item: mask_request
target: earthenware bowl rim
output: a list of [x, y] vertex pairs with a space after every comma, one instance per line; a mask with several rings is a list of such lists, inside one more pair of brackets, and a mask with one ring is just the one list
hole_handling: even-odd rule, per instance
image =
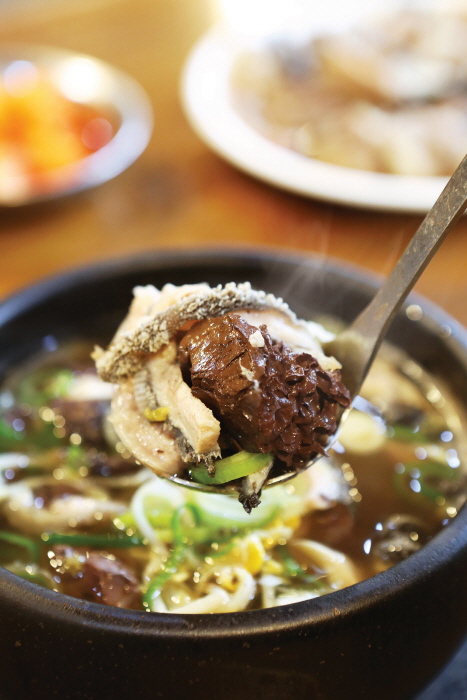
[[[398, 596], [402, 599], [405, 591], [437, 570], [448, 566], [453, 557], [467, 546], [467, 508], [462, 508], [456, 518], [419, 551], [403, 562], [358, 584], [313, 600], [277, 608], [234, 613], [206, 615], [191, 615], [163, 614], [126, 610], [80, 600], [42, 588], [0, 568], [0, 600], [27, 608], [33, 616], [60, 618], [68, 623], [102, 630], [135, 633], [139, 635], [173, 638], [218, 638], [241, 635], [274, 634], [319, 624], [330, 624], [336, 615], [357, 615], [361, 609], [369, 609], [387, 598]], [[179, 251], [150, 252], [126, 258], [109, 260], [71, 269], [28, 286], [5, 299], [0, 305], [0, 328], [20, 314], [74, 286], [112, 278], [132, 271], [220, 264], [242, 265], [263, 264], [289, 264], [323, 268], [370, 289], [377, 288], [381, 278], [364, 270], [333, 258], [317, 256], [301, 257], [297, 254], [274, 250], [210, 248]], [[452, 351], [461, 354], [467, 370], [467, 331], [458, 322], [437, 306], [418, 295], [413, 294], [407, 303], [418, 304], [423, 310], [423, 323], [430, 329], [449, 326], [451, 334], [446, 340]]]

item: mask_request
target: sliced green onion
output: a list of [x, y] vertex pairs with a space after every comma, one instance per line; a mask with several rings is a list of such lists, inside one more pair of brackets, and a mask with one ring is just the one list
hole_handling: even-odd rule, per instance
[[214, 519], [212, 521], [208, 516], [205, 521], [211, 524], [211, 532], [228, 529], [228, 528], [232, 529], [237, 533], [244, 533], [247, 531], [254, 529], [262, 529], [268, 527], [281, 512], [280, 505], [274, 505], [266, 507], [264, 512], [259, 512], [261, 517], [257, 517], [249, 522], [231, 521], [230, 525], [227, 524], [227, 520], [223, 521], [218, 519], [217, 524]]
[[79, 445], [70, 445], [66, 450], [66, 465], [73, 471], [78, 472], [82, 466], [89, 466], [89, 458], [86, 450]]
[[0, 539], [11, 544], [21, 547], [27, 550], [32, 561], [37, 562], [39, 558], [39, 549], [36, 543], [32, 540], [22, 535], [15, 533], [7, 531], [0, 531]]
[[427, 444], [431, 442], [431, 440], [425, 432], [418, 430], [414, 430], [413, 428], [400, 424], [394, 424], [389, 428], [392, 428], [392, 434], [390, 439], [404, 442], [422, 444]]
[[58, 533], [44, 533], [41, 537], [44, 542], [46, 542], [49, 547], [58, 544], [68, 544], [72, 546], [86, 546], [94, 549], [123, 548], [139, 546], [143, 546], [146, 542], [145, 538], [135, 535], [130, 536], [122, 534], [109, 534], [94, 535], [80, 534]]
[[272, 458], [270, 454], [252, 453], [242, 451], [236, 454], [220, 460], [215, 463], [216, 470], [214, 476], [211, 477], [204, 466], [194, 467], [190, 472], [193, 479], [198, 482], [206, 485], [213, 484], [223, 484], [249, 475], [265, 467], [270, 463]]
[[291, 502], [291, 497], [287, 494], [282, 486], [277, 486], [263, 492], [260, 507], [247, 514], [237, 499], [225, 494], [216, 494], [197, 492], [190, 493], [190, 498], [200, 509], [200, 516], [203, 523], [211, 527], [212, 531], [262, 528], [267, 527], [283, 510]]
[[214, 550], [209, 552], [209, 556], [213, 558], [220, 558], [229, 554], [238, 542], [238, 538], [234, 538], [224, 546], [219, 548], [218, 550]]
[[177, 510], [180, 514], [179, 519], [175, 518], [176, 512], [174, 515], [173, 523], [176, 523], [176, 526], [180, 528], [182, 527], [182, 516], [185, 511], [190, 512], [193, 518], [195, 526], [197, 526], [201, 523], [203, 514], [201, 508], [195, 504], [191, 503], [186, 503]]
[[50, 576], [40, 569], [35, 565], [26, 567], [16, 562], [5, 567], [9, 571], [24, 579], [36, 584], [49, 589], [54, 589], [54, 582], [51, 576]]
[[0, 419], [0, 451], [5, 452], [16, 451], [20, 447], [19, 443], [23, 442], [25, 438], [24, 432], [15, 431], [13, 427], [9, 423], [2, 419]]
[[181, 562], [185, 558], [186, 548], [185, 537], [182, 520], [184, 514], [188, 509], [196, 519], [196, 507], [191, 504], [186, 504], [179, 507], [175, 512], [172, 519], [172, 530], [174, 535], [172, 551], [165, 565], [164, 569], [151, 579], [143, 596], [143, 604], [145, 608], [152, 610], [154, 598], [158, 596], [162, 587], [177, 571]]
[[41, 419], [34, 420], [28, 430], [16, 431], [9, 423], [4, 420], [0, 419], [0, 452], [5, 452], [16, 451], [19, 449], [33, 448], [46, 449], [53, 448], [63, 444], [63, 439], [57, 438], [54, 432], [54, 425], [50, 423], [44, 423]]
[[[149, 523], [157, 532], [158, 538], [165, 542], [170, 543], [173, 539], [172, 523], [173, 519], [174, 511], [167, 508], [154, 513], [147, 513], [146, 516]], [[201, 543], [206, 541], [212, 536], [213, 530], [211, 527], [202, 524], [203, 516], [201, 509], [195, 504], [189, 503], [183, 506], [190, 511], [194, 520], [194, 526], [190, 528], [186, 535], [189, 540], [194, 543]], [[138, 529], [138, 526], [131, 511], [128, 511], [114, 519], [114, 525], [122, 530], [130, 528]]]
[[147, 514], [147, 518], [152, 527], [156, 529], [169, 527], [173, 516], [173, 511], [167, 510], [162, 511], [161, 509], [157, 514], [149, 513]]
[[[436, 487], [436, 482], [447, 481], [456, 481], [459, 477], [459, 472], [446, 464], [432, 460], [424, 460], [404, 464], [405, 470], [401, 473], [395, 473], [393, 479], [394, 486], [397, 492], [405, 498], [416, 498], [419, 494], [431, 501], [435, 501], [440, 497], [444, 497], [444, 493], [440, 489]], [[412, 480], [418, 481], [420, 488], [419, 492], [414, 491], [409, 485]], [[417, 478], [411, 476], [412, 470], [418, 470], [421, 475]]]
[[47, 367], [37, 370], [23, 378], [16, 389], [16, 394], [18, 403], [24, 403], [34, 406], [40, 406], [55, 398], [59, 398], [65, 395], [68, 391], [73, 378], [73, 372], [68, 369], [59, 369], [55, 367]]
[[284, 572], [287, 576], [294, 577], [301, 575], [304, 575], [304, 571], [300, 564], [296, 560], [291, 554], [287, 546], [288, 545], [278, 545], [275, 550], [279, 557], [281, 563], [284, 569]]
[[[184, 504], [186, 500], [186, 495], [184, 490], [164, 479], [154, 476], [136, 490], [132, 497], [129, 510], [136, 526], [138, 531], [145, 535], [149, 540], [153, 539], [155, 526], [151, 523], [152, 518], [156, 518], [156, 524], [159, 516], [163, 516], [161, 523], [164, 528], [171, 525], [171, 520], [176, 509]], [[165, 519], [166, 515], [169, 516], [168, 520]]]
[[57, 437], [54, 431], [55, 429], [53, 423], [43, 423], [42, 420], [39, 430], [35, 429], [26, 437], [26, 444], [30, 444], [37, 448], [47, 449], [57, 447], [55, 446], [63, 445], [65, 439]]
[[0, 420], [0, 438], [3, 440], [8, 440], [17, 441], [21, 438], [21, 434], [14, 430], [12, 426], [4, 420]]
[[421, 484], [421, 492], [427, 499], [435, 501], [439, 497], [444, 495], [442, 491], [436, 487], [436, 481], [456, 481], [459, 476], [459, 472], [445, 464], [433, 461], [422, 461], [422, 467], [418, 466], [421, 472], [420, 480]]
[[74, 379], [74, 372], [68, 369], [61, 369], [46, 383], [45, 390], [49, 398], [59, 398], [66, 396]]

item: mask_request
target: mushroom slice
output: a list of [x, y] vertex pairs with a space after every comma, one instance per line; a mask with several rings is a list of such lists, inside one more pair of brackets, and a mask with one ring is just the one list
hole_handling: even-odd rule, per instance
[[140, 603], [140, 590], [137, 576], [129, 565], [116, 557], [110, 557], [101, 552], [93, 551], [88, 554], [83, 564], [82, 571], [83, 576], [80, 582], [83, 590], [83, 598], [92, 600], [96, 602], [123, 608], [132, 608], [139, 609]]

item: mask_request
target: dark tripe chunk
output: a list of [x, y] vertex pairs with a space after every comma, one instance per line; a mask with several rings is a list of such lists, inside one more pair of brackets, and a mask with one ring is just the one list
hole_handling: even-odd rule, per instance
[[136, 473], [141, 469], [141, 465], [119, 454], [108, 454], [105, 452], [100, 452], [96, 454], [88, 454], [88, 458], [90, 465], [89, 472], [90, 476], [105, 477], [115, 477], [128, 476]]
[[116, 558], [110, 559], [97, 552], [91, 552], [84, 562], [82, 585], [87, 589], [89, 598], [105, 604], [125, 608], [139, 607], [140, 595], [138, 580], [133, 572]]
[[105, 400], [84, 400], [80, 401], [63, 398], [54, 400], [51, 404], [52, 408], [64, 418], [65, 422], [64, 426], [65, 434], [68, 438], [71, 434], [76, 433], [80, 435], [84, 443], [94, 445], [101, 446], [106, 444], [103, 427], [105, 418], [109, 411], [109, 401]]
[[372, 539], [372, 544], [371, 551], [374, 556], [378, 557], [384, 561], [388, 561], [392, 564], [405, 559], [412, 554], [417, 551], [428, 541], [430, 528], [425, 522], [414, 516], [403, 514], [391, 514], [382, 524], [381, 530], [377, 531]]
[[51, 504], [54, 501], [61, 498], [68, 498], [75, 495], [83, 495], [82, 490], [74, 486], [68, 482], [54, 481], [47, 481], [36, 486], [33, 490], [34, 499], [41, 499], [42, 507], [48, 508]]
[[193, 394], [211, 408], [238, 448], [251, 452], [272, 453], [288, 465], [306, 462], [314, 453], [324, 453], [323, 446], [327, 437], [335, 432], [338, 406], [347, 407], [350, 402], [349, 394], [342, 384], [339, 370], [331, 371], [323, 370], [316, 359], [307, 353], [294, 353], [281, 343], [273, 342], [264, 325], [260, 329], [261, 338], [257, 328], [249, 324], [237, 314], [231, 313], [220, 318], [210, 319], [197, 323], [186, 333], [179, 346], [179, 360], [185, 372], [189, 371]]
[[82, 548], [76, 549], [66, 545], [58, 545], [53, 548], [55, 568], [54, 572], [56, 579], [59, 578], [67, 593], [89, 601], [124, 608], [141, 609], [141, 594], [138, 580], [134, 571], [130, 566], [114, 556], [97, 551], [87, 551]]

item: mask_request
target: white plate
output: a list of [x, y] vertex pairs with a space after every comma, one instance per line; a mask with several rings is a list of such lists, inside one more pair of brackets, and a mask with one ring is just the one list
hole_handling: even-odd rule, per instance
[[332, 165], [300, 154], [274, 143], [251, 128], [233, 108], [231, 96], [231, 75], [233, 66], [238, 56], [238, 48], [219, 30], [213, 30], [201, 39], [190, 55], [182, 79], [182, 99], [188, 119], [199, 136], [214, 150], [233, 164], [264, 181], [302, 195], [348, 205], [372, 209], [402, 212], [424, 213], [432, 207], [447, 181], [446, 177], [403, 176], [371, 172]]
[[152, 107], [144, 90], [134, 79], [101, 61], [89, 56], [43, 46], [15, 45], [2, 45], [0, 52], [0, 72], [17, 61], [30, 63], [42, 73], [55, 89], [66, 98], [74, 102], [94, 107], [105, 115], [106, 109], [114, 114], [118, 126], [111, 140], [98, 150], [83, 158], [49, 172], [38, 190], [22, 178], [9, 177], [7, 182], [0, 181], [0, 206], [18, 206], [66, 195], [96, 186], [116, 176], [128, 167], [145, 149], [151, 136], [153, 120]]

